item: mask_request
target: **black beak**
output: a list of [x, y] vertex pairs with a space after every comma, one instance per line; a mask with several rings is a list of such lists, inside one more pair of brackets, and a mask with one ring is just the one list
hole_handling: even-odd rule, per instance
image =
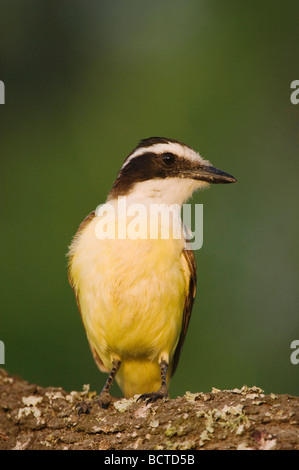
[[233, 176], [218, 169], [212, 166], [206, 165], [198, 166], [192, 169], [190, 176], [194, 179], [204, 181], [209, 183], [218, 184], [225, 184], [238, 182]]

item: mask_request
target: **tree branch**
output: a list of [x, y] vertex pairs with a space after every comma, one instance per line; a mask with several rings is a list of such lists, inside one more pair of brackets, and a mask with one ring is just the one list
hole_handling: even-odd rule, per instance
[[[245, 386], [240, 390], [222, 391], [214, 389], [209, 393], [187, 393], [182, 397], [161, 401], [148, 405], [134, 399], [115, 399], [108, 409], [102, 409], [95, 402], [95, 392], [90, 392], [87, 386], [80, 392], [67, 393], [63, 389], [50, 387], [44, 388], [11, 376], [0, 368], [0, 449], [56, 450], [60, 449], [135, 450], [240, 449], [294, 449], [299, 450], [299, 397], [284, 395], [265, 395], [262, 390], [256, 387], [249, 388]], [[92, 407], [89, 414], [79, 414], [77, 404], [83, 401]]]

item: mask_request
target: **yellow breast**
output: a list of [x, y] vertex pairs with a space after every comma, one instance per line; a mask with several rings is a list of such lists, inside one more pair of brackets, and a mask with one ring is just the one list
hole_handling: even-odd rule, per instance
[[121, 358], [122, 364], [116, 378], [126, 396], [156, 390], [160, 380], [158, 360], [163, 357], [171, 363], [172, 358], [180, 335], [185, 297], [187, 293], [189, 278], [182, 256], [183, 241], [172, 239], [109, 239], [99, 240], [96, 235], [96, 227], [99, 220], [96, 216], [87, 225], [78, 238], [74, 240], [71, 249], [70, 275], [78, 297], [83, 321], [89, 341], [103, 362], [107, 369], [111, 370], [113, 357]]

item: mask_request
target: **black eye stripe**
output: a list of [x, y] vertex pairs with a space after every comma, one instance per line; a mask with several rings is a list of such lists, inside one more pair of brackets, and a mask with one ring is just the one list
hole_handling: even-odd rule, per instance
[[163, 163], [167, 164], [165, 165], [170, 165], [174, 163], [175, 161], [175, 155], [171, 153], [168, 153], [168, 152], [161, 155]]

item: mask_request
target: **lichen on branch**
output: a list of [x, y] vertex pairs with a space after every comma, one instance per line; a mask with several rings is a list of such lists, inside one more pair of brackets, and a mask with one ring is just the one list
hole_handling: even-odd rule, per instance
[[[173, 399], [162, 400], [149, 404], [137, 401], [137, 396], [130, 399], [114, 399], [108, 409], [101, 408], [96, 402], [96, 393], [89, 390], [89, 386], [84, 386], [82, 391], [67, 392], [60, 388], [50, 387], [44, 388], [10, 375], [4, 370], [0, 368], [0, 449], [37, 450], [47, 449], [52, 450], [150, 450], [253, 449], [260, 450], [299, 449], [299, 397], [286, 395], [265, 394], [260, 388], [244, 386], [240, 389], [222, 391], [214, 388], [208, 393], [194, 393], [186, 392], [184, 396]], [[86, 409], [91, 409], [88, 414], [78, 413], [78, 404], [83, 402], [87, 404]]]

